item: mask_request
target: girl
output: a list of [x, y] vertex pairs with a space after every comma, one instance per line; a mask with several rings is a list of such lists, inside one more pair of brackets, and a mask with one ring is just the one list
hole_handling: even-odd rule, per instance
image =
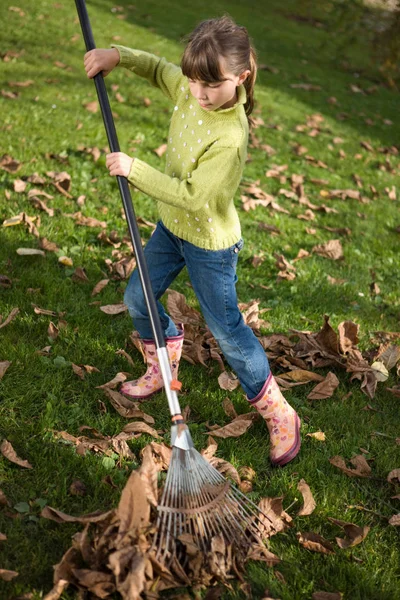
[[[84, 59], [86, 73], [90, 79], [100, 72], [106, 77], [118, 64], [145, 78], [160, 89], [174, 104], [168, 138], [165, 173], [160, 172], [143, 161], [120, 152], [107, 154], [106, 164], [111, 176], [124, 176], [141, 191], [157, 200], [161, 219], [145, 249], [145, 255], [171, 362], [172, 374], [176, 379], [184, 336], [168, 315], [159, 300], [181, 270], [186, 267], [207, 324], [230, 366], [236, 373], [249, 401], [263, 416], [269, 430], [271, 442], [270, 458], [273, 465], [285, 465], [298, 454], [300, 447], [300, 418], [283, 397], [271, 372], [265, 352], [250, 328], [245, 324], [238, 308], [235, 285], [238, 255], [243, 245], [239, 220], [233, 199], [240, 182], [246, 158], [250, 115], [254, 106], [253, 91], [257, 70], [256, 57], [245, 28], [237, 25], [231, 18], [226, 16], [201, 22], [189, 37], [181, 62], [181, 68], [149, 53], [120, 46], [89, 51]], [[146, 398], [163, 388], [152, 331], [138, 274], [136, 270], [130, 278], [124, 297], [135, 327], [143, 340], [147, 364], [147, 372], [137, 380], [124, 383], [120, 392], [133, 399]]]

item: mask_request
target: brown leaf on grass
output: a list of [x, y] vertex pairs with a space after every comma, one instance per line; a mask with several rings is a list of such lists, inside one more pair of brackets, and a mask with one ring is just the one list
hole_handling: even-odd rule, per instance
[[101, 292], [107, 285], [108, 284], [110, 280], [108, 279], [102, 279], [104, 280], [100, 280], [95, 286], [92, 291], [91, 296], [94, 296]]
[[156, 149], [154, 149], [154, 152], [160, 157], [164, 156], [163, 155], [166, 151], [168, 146], [166, 145], [168, 144], [163, 144]]
[[76, 452], [81, 455], [85, 455], [87, 450], [92, 451], [96, 453], [100, 453], [104, 454], [109, 457], [112, 452], [111, 448], [111, 439], [113, 438], [103, 436], [103, 439], [95, 439], [89, 438], [85, 436], [74, 436], [65, 431], [61, 431], [59, 432], [55, 432], [55, 435], [76, 446]]
[[358, 335], [359, 331], [359, 325], [351, 321], [345, 321], [338, 324], [339, 342], [340, 351], [345, 354], [353, 348], [358, 345], [359, 341]]
[[[238, 415], [232, 422], [225, 426], [217, 429], [212, 429], [212, 435], [216, 437], [224, 438], [235, 437], [239, 437], [242, 435], [251, 427], [253, 419], [250, 419], [244, 415]], [[253, 412], [248, 414], [253, 417]], [[256, 414], [254, 416], [258, 416]]]
[[99, 109], [99, 105], [97, 101], [93, 101], [83, 105], [85, 109], [92, 113], [97, 113]]
[[340, 600], [343, 598], [343, 594], [339, 592], [334, 592], [316, 591], [318, 592], [314, 592], [312, 596], [312, 600]]
[[89, 280], [86, 274], [85, 269], [81, 267], [77, 267], [71, 277], [72, 280], [76, 282], [88, 282]]
[[10, 442], [4, 439], [0, 447], [0, 451], [6, 459], [7, 459], [11, 462], [16, 464], [24, 468], [32, 469], [33, 467], [27, 460], [23, 460], [17, 456], [15, 451]]
[[126, 381], [127, 377], [131, 374], [123, 372], [118, 372], [113, 379], [99, 386], [96, 386], [96, 389], [103, 389], [107, 388], [110, 389], [114, 389], [120, 384]]
[[123, 432], [128, 433], [144, 433], [152, 436], [157, 439], [162, 439], [155, 429], [151, 427], [146, 423], [142, 422], [131, 422], [123, 427]]
[[336, 541], [338, 545], [341, 549], [344, 549], [355, 546], [361, 543], [365, 538], [370, 531], [370, 527], [366, 526], [362, 527], [346, 522], [329, 517], [329, 521], [337, 525], [343, 529], [345, 533], [346, 537], [344, 539], [336, 537]]
[[72, 516], [65, 513], [49, 506], [45, 506], [41, 512], [40, 516], [47, 519], [52, 520], [58, 523], [80, 523], [84, 524], [89, 523], [98, 523], [105, 520], [112, 514], [112, 510], [105, 512], [97, 511], [83, 515], [79, 516]]
[[86, 486], [82, 481], [78, 480], [74, 480], [71, 484], [69, 488], [69, 494], [70, 494], [74, 496], [85, 496], [87, 492], [87, 490]]
[[122, 416], [126, 418], [133, 418], [139, 409], [140, 404], [137, 402], [133, 402], [118, 392], [107, 387], [103, 387], [103, 392], [107, 395], [116, 411]]
[[[12, 287], [12, 280], [6, 276], [0, 274], [0, 288], [7, 289]], [[0, 318], [0, 323], [1, 321], [1, 316]]]
[[293, 369], [293, 370], [280, 374], [280, 379], [287, 379], [291, 381], [299, 382], [303, 383], [307, 383], [311, 381], [316, 381], [320, 382], [324, 381], [324, 377], [316, 373], [302, 369]]
[[336, 239], [337, 240], [331, 240], [323, 244], [317, 245], [313, 247], [312, 251], [320, 256], [324, 257], [329, 259], [336, 260], [342, 259], [344, 255], [342, 245], [340, 240]]
[[344, 459], [340, 456], [335, 456], [329, 459], [329, 462], [334, 466], [338, 468], [347, 475], [351, 477], [362, 477], [366, 478], [370, 476], [371, 472], [371, 469], [363, 455], [358, 455], [350, 459], [350, 463], [354, 465], [354, 469], [347, 467]]
[[333, 372], [329, 372], [324, 380], [315, 386], [312, 391], [308, 394], [307, 398], [311, 400], [317, 400], [329, 398], [331, 397], [338, 386], [339, 385], [339, 381], [337, 377]]
[[396, 514], [398, 515], [393, 515], [388, 521], [390, 525], [395, 526], [400, 526], [400, 514]]
[[260, 534], [263, 539], [265, 539], [285, 530], [292, 525], [292, 519], [288, 513], [283, 510], [283, 497], [277, 497], [273, 498], [269, 497], [265, 497], [260, 500], [258, 507], [261, 512], [259, 513], [260, 525]]
[[123, 313], [127, 311], [128, 309], [126, 305], [122, 303], [117, 304], [109, 305], [102, 306], [101, 305], [100, 310], [106, 314], [111, 315], [115, 315]]
[[221, 389], [225, 390], [232, 391], [237, 388], [240, 384], [239, 379], [232, 373], [227, 372], [229, 371], [224, 371], [219, 375], [218, 380], [218, 382]]
[[400, 484], [400, 469], [394, 469], [389, 473], [387, 477], [387, 481], [392, 484]]
[[301, 493], [303, 497], [303, 505], [298, 512], [296, 516], [306, 516], [312, 514], [316, 506], [316, 503], [311, 492], [310, 488], [303, 478], [298, 484], [297, 488]]
[[11, 361], [0, 361], [0, 381], [4, 375], [9, 367], [12, 363]]
[[56, 340], [59, 335], [59, 330], [57, 326], [51, 321], [50, 322], [47, 331], [47, 335], [52, 341]]
[[3, 155], [0, 159], [0, 168], [10, 173], [15, 173], [22, 167], [22, 163], [8, 155]]
[[293, 83], [295, 84], [290, 84], [290, 87], [296, 89], [302, 89], [308, 91], [319, 91], [322, 89], [321, 86], [313, 84], [307, 83]]
[[76, 217], [75, 221], [77, 225], [79, 225], [87, 227], [98, 227], [105, 228], [107, 227], [107, 223], [105, 221], [101, 221], [95, 218], [91, 217], [86, 217], [79, 214], [80, 215]]
[[47, 250], [47, 252], [57, 252], [59, 251], [59, 247], [53, 242], [49, 242], [51, 241], [46, 238], [39, 238], [39, 245], [42, 249], [43, 250]]
[[227, 416], [232, 418], [233, 419], [237, 418], [237, 413], [231, 400], [228, 397], [223, 400], [222, 405], [225, 412]]
[[54, 209], [48, 207], [46, 203], [42, 200], [41, 199], [36, 197], [37, 196], [30, 196], [30, 201], [34, 207], [35, 208], [44, 212], [50, 217], [54, 217]]
[[7, 317], [4, 322], [1, 322], [1, 315], [0, 318], [0, 329], [6, 326], [13, 320], [14, 320], [17, 315], [20, 311], [19, 308], [13, 308]]
[[22, 193], [25, 191], [27, 184], [26, 182], [20, 179], [15, 179], [13, 183], [14, 191], [17, 193]]
[[297, 533], [297, 538], [300, 544], [305, 548], [312, 551], [320, 553], [329, 555], [334, 554], [334, 548], [332, 544], [317, 533], [309, 532], [303, 533]]
[[4, 581], [10, 581], [19, 575], [19, 573], [15, 571], [5, 569], [1, 569], [0, 567], [0, 579]]

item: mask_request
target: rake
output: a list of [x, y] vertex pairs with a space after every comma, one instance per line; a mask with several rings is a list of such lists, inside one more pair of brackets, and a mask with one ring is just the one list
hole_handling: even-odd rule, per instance
[[[245, 559], [253, 545], [263, 545], [263, 532], [271, 527], [271, 521], [267, 515], [213, 467], [195, 448], [188, 428], [182, 416], [177, 394], [178, 382], [173, 380], [168, 354], [146, 263], [127, 179], [117, 175], [119, 188], [136, 258], [137, 266], [146, 302], [172, 421], [171, 434], [172, 455], [162, 496], [157, 508], [158, 514], [153, 544], [156, 559], [167, 566], [173, 559], [184, 555], [182, 536], [189, 534], [200, 550], [206, 553], [210, 552], [212, 540], [221, 535], [226, 543], [232, 545], [237, 553]], [[118, 140], [103, 75], [99, 73], [94, 77], [94, 81], [111, 152], [120, 152]], [[85, 0], [75, 0], [87, 52], [96, 49]]]

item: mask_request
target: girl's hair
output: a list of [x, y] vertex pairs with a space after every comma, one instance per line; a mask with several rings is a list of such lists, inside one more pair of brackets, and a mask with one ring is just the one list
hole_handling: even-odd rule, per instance
[[246, 28], [238, 25], [227, 15], [219, 18], [207, 20], [200, 23], [186, 39], [187, 44], [181, 60], [181, 66], [183, 74], [191, 79], [212, 83], [223, 81], [223, 74], [221, 68], [221, 57], [225, 60], [226, 70], [238, 76], [246, 70], [251, 70], [243, 84], [246, 91], [247, 99], [244, 106], [246, 114], [251, 124], [250, 116], [254, 107], [254, 88], [257, 72], [257, 60], [256, 53], [251, 44], [248, 33]]

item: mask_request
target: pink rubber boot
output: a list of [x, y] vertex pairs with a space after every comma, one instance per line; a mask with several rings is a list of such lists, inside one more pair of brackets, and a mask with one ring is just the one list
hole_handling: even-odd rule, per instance
[[283, 466], [292, 460], [299, 452], [301, 443], [300, 436], [300, 419], [295, 411], [284, 398], [274, 377], [270, 373], [260, 393], [253, 399], [249, 401], [257, 410], [265, 420], [269, 431], [271, 443], [270, 456], [271, 463], [275, 466]]
[[[156, 346], [153, 340], [143, 340], [144, 351], [147, 365], [147, 371], [143, 376], [136, 380], [124, 382], [119, 391], [126, 396], [133, 399], [146, 399], [162, 389], [164, 386], [156, 350]], [[181, 356], [184, 337], [183, 326], [182, 331], [178, 336], [166, 338], [166, 345], [169, 355], [172, 374], [172, 379], [177, 379], [179, 363]]]

